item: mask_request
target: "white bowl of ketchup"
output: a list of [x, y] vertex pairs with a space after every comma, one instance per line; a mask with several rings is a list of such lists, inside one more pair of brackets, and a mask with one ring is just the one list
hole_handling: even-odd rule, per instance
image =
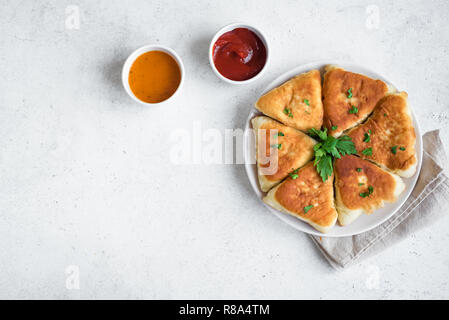
[[209, 49], [209, 59], [211, 67], [214, 72], [219, 78], [228, 83], [235, 84], [246, 84], [252, 82], [261, 77], [263, 73], [269, 64], [270, 54], [268, 42], [264, 34], [258, 29], [247, 24], [241, 23], [233, 23], [221, 28], [214, 36], [211, 41]]

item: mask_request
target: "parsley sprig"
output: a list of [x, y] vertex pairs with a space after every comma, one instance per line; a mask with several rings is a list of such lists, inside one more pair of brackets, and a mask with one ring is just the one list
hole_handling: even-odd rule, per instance
[[356, 154], [356, 148], [350, 137], [345, 135], [335, 139], [333, 136], [327, 134], [327, 128], [320, 130], [313, 128], [308, 131], [310, 135], [320, 141], [313, 147], [315, 155], [314, 166], [315, 166], [324, 183], [333, 172], [333, 157], [338, 159], [345, 155]]

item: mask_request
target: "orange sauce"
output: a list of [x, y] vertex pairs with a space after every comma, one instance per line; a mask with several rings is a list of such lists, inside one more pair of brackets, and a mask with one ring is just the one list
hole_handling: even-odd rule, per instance
[[181, 79], [181, 71], [175, 59], [165, 52], [159, 51], [150, 51], [139, 56], [134, 62], [130, 69], [129, 78], [129, 83], [131, 90], [139, 100], [149, 103], [158, 103], [167, 99], [173, 95], [179, 86]]

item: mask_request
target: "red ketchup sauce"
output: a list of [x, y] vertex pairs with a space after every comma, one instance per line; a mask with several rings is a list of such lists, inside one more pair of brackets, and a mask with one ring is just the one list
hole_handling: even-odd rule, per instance
[[245, 28], [238, 28], [225, 33], [218, 38], [213, 47], [213, 59], [216, 69], [225, 77], [231, 80], [238, 81], [242, 81], [247, 80], [257, 75], [265, 65], [267, 56], [266, 49], [261, 39], [253, 32]]

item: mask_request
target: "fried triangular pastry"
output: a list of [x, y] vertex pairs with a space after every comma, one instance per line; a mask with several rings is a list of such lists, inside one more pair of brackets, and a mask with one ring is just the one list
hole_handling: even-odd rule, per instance
[[407, 95], [404, 91], [400, 93], [389, 95], [383, 98], [376, 107], [371, 117], [363, 124], [353, 129], [348, 133], [355, 145], [358, 153], [361, 157], [372, 161], [384, 168], [387, 168], [402, 177], [410, 177], [416, 172], [417, 162], [415, 147], [416, 137], [410, 110], [407, 101]]
[[265, 192], [281, 181], [292, 172], [306, 164], [313, 156], [313, 147], [316, 143], [316, 141], [300, 131], [286, 126], [266, 116], [259, 116], [252, 119], [252, 124], [256, 134], [256, 147], [258, 176], [261, 189]]
[[323, 99], [324, 117], [323, 124], [331, 135], [337, 137], [342, 134], [345, 130], [352, 128], [366, 119], [371, 114], [377, 103], [389, 91], [389, 87], [381, 80], [375, 80], [360, 74], [350, 72], [336, 66], [328, 65], [324, 76], [323, 89]]
[[341, 225], [347, 225], [351, 223], [363, 213], [369, 214], [379, 208], [384, 206], [385, 202], [395, 202], [397, 198], [404, 190], [405, 186], [400, 177], [384, 170], [372, 163], [353, 155], [346, 155], [340, 159], [336, 159], [334, 163], [335, 185], [336, 206], [338, 213], [338, 220]]
[[297, 171], [297, 176], [291, 176], [277, 186], [272, 189], [263, 200], [267, 204], [278, 210], [289, 214], [306, 222], [319, 231], [325, 233], [331, 229], [337, 220], [337, 213], [334, 204], [333, 175], [323, 182], [312, 162], [309, 163]]
[[281, 122], [286, 125], [306, 132], [312, 128], [320, 129], [323, 121], [323, 107], [321, 97], [321, 78], [319, 70], [313, 70], [299, 75], [289, 80], [280, 86], [270, 91], [264, 95], [256, 102], [255, 107], [264, 114], [273, 118]]

